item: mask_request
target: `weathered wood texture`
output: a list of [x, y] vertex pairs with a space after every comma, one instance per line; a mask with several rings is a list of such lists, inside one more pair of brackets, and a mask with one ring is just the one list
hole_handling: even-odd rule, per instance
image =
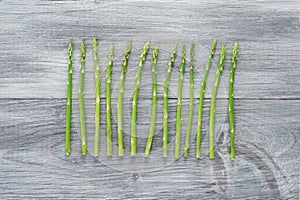
[[[0, 68], [0, 199], [36, 198], [113, 199], [275, 199], [299, 199], [300, 103], [300, 68], [298, 62], [300, 50], [300, 1], [224, 1], [220, 0], [208, 1], [167, 1], [49, 1], [45, 0], [13, 1], [0, 0]], [[170, 157], [166, 159], [161, 158], [162, 98], [162, 89], [168, 60], [174, 41], [179, 40], [180, 48], [184, 41], [188, 47], [195, 41], [195, 97], [199, 96], [200, 84], [211, 43], [214, 38], [218, 38], [218, 53], [222, 42], [226, 45], [228, 54], [218, 93], [216, 125], [216, 159], [210, 160], [207, 155], [208, 138], [207, 134], [210, 94], [219, 57], [217, 52], [208, 80], [207, 93], [204, 111], [204, 125], [202, 149], [202, 160], [195, 159], [195, 130], [198, 99], [195, 99], [194, 118], [190, 157], [186, 159], [173, 160], [175, 128], [177, 81], [179, 74], [180, 50], [176, 61], [170, 84]], [[99, 40], [99, 48], [102, 88], [101, 101], [102, 111], [100, 157], [96, 159], [90, 154], [84, 157], [80, 155], [78, 103], [77, 94], [78, 87], [79, 47], [82, 39], [86, 40], [88, 52], [86, 74], [86, 105], [89, 152], [93, 152], [94, 94], [93, 66], [91, 47], [91, 41], [94, 36]], [[121, 65], [121, 58], [128, 40], [133, 40], [133, 51], [129, 63], [128, 72], [125, 82], [124, 118], [125, 144], [125, 158], [117, 158], [115, 111], [113, 111], [114, 156], [110, 159], [105, 156], [104, 132], [105, 128], [105, 90], [104, 85], [109, 45], [114, 42], [116, 50], [112, 81], [112, 103], [115, 110], [118, 81]], [[149, 158], [145, 159], [142, 155], [148, 131], [150, 118], [151, 86], [150, 56], [148, 56], [143, 70], [138, 109], [138, 154], [136, 158], [129, 157], [130, 105], [140, 51], [147, 40], [152, 41], [152, 48], [159, 42], [160, 48], [158, 67], [159, 98], [158, 103], [158, 118], [153, 147]], [[236, 148], [237, 158], [233, 163], [229, 158], [229, 141], [227, 103], [227, 93], [229, 77], [231, 50], [236, 40], [240, 46], [235, 86]], [[70, 157], [64, 155], [65, 107], [67, 73], [67, 46], [70, 39], [74, 41], [74, 101], [72, 119], [72, 153]], [[183, 97], [182, 150], [187, 120], [188, 102], [188, 83], [189, 75], [187, 66], [185, 76]]]

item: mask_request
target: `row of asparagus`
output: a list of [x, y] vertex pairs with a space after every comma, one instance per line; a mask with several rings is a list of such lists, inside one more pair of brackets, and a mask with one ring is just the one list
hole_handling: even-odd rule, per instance
[[[132, 43], [128, 42], [123, 59], [119, 85], [117, 107], [118, 156], [124, 156], [122, 117], [123, 115], [123, 102], [124, 84]], [[131, 128], [131, 155], [136, 156], [136, 145], [136, 123], [137, 115], [138, 95], [143, 65], [150, 48], [149, 40], [145, 45], [140, 56], [140, 59], [136, 76], [132, 105]], [[94, 148], [94, 156], [99, 156], [100, 117], [100, 72], [98, 58], [98, 46], [97, 41], [94, 37], [92, 44], [93, 48], [95, 79], [95, 125]], [[111, 105], [111, 79], [114, 56], [114, 46], [110, 45], [109, 58], [106, 79], [106, 131], [107, 155], [112, 156], [112, 129], [111, 114], [112, 110]], [[157, 74], [156, 67], [159, 51], [158, 45], [153, 49], [152, 56], [152, 109], [149, 133], [145, 149], [145, 157], [149, 156], [154, 135], [155, 130], [157, 106]], [[209, 157], [214, 159], [214, 127], [216, 98], [220, 79], [225, 63], [226, 50], [224, 45], [222, 45], [218, 70], [217, 70], [210, 104], [209, 141]], [[164, 117], [163, 122], [163, 156], [167, 158], [168, 154], [168, 102], [169, 98], [168, 93], [171, 74], [178, 48], [178, 42], [176, 42], [173, 48], [171, 56], [168, 64], [168, 68], [164, 85], [163, 108]], [[87, 153], [86, 140], [86, 134], [83, 91], [84, 93], [84, 83], [86, 56], [86, 47], [82, 41], [80, 51], [81, 60], [80, 65], [80, 82], [78, 95], [79, 101], [81, 136], [81, 147], [83, 156]], [[198, 114], [196, 144], [196, 157], [200, 159], [200, 151], [203, 111], [206, 83], [210, 67], [215, 53], [217, 41], [214, 39], [212, 45], [202, 81], [200, 92], [200, 97], [198, 109]], [[234, 138], [234, 97], [233, 93], [234, 79], [238, 50], [238, 45], [236, 42], [233, 48], [230, 74], [229, 93], [229, 110], [230, 138], [230, 144], [231, 148], [230, 155], [231, 159], [235, 159]], [[182, 55], [178, 89], [176, 123], [175, 152], [175, 159], [180, 157], [180, 143], [182, 92], [182, 88], [186, 62], [186, 46], [182, 45]], [[68, 51], [68, 89], [66, 113], [66, 154], [70, 155], [71, 114], [72, 106], [72, 43], [70, 41]], [[190, 138], [192, 123], [194, 100], [194, 44], [192, 44], [190, 51], [190, 97], [188, 121], [184, 151], [184, 156], [188, 157], [190, 142]]]

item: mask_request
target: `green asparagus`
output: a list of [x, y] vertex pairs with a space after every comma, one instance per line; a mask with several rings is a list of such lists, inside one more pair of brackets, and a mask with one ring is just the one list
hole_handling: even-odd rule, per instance
[[186, 134], [186, 138], [184, 152], [184, 157], [188, 157], [189, 149], [190, 135], [192, 124], [193, 115], [194, 99], [194, 62], [194, 44], [193, 42], [190, 52], [190, 96], [189, 109], [188, 124]]
[[150, 42], [148, 41], [145, 45], [140, 56], [140, 61], [138, 66], [138, 70], [136, 76], [134, 91], [133, 98], [132, 107], [132, 111], [131, 130], [131, 155], [134, 156], [136, 155], [136, 119], [137, 109], [138, 99], [138, 95], [140, 84], [140, 78], [142, 73], [143, 65], [144, 63], [150, 47]]
[[114, 47], [113, 45], [110, 46], [109, 61], [107, 69], [106, 82], [106, 128], [107, 146], [107, 155], [110, 156], [112, 155], [112, 134], [111, 115], [111, 83], [112, 67], [113, 63]]
[[197, 129], [197, 133], [196, 150], [196, 157], [199, 158], [200, 158], [200, 150], [202, 126], [202, 121], [203, 109], [205, 93], [207, 77], [208, 77], [208, 73], [213, 59], [215, 53], [217, 41], [215, 39], [212, 44], [212, 46], [210, 52], [210, 53], [207, 64], [206, 65], [204, 74], [202, 82], [200, 91], [200, 95], [198, 111], [198, 116]]
[[92, 43], [93, 47], [94, 64], [95, 78], [95, 127], [94, 146], [94, 156], [99, 156], [99, 146], [100, 128], [100, 70], [98, 60], [98, 50], [97, 48], [98, 46], [96, 38], [94, 38]]
[[84, 43], [82, 40], [80, 51], [81, 58], [80, 71], [80, 83], [78, 95], [79, 101], [80, 117], [81, 135], [81, 144], [82, 154], [85, 155], [86, 155], [87, 151], [86, 144], [86, 127], [85, 120], [84, 97], [84, 81], [85, 71], [86, 53], [86, 48]]
[[155, 130], [156, 118], [157, 100], [157, 72], [156, 67], [159, 50], [159, 45], [157, 45], [154, 49], [152, 55], [152, 106], [151, 121], [148, 139], [146, 145], [145, 151], [145, 155], [146, 157], [149, 156], [153, 139], [154, 134]]
[[121, 71], [119, 87], [118, 95], [117, 110], [117, 116], [118, 134], [118, 156], [124, 156], [123, 137], [123, 121], [122, 117], [123, 113], [123, 102], [124, 84], [125, 78], [127, 69], [128, 61], [130, 55], [132, 43], [130, 42], [129, 41], [123, 58], [123, 62]]
[[222, 73], [225, 62], [226, 50], [224, 44], [222, 46], [220, 57], [220, 61], [218, 71], [217, 69], [212, 95], [210, 107], [210, 127], [209, 146], [210, 150], [209, 152], [209, 156], [210, 158], [214, 158], [214, 130], [215, 112], [215, 108], [217, 93], [220, 77]]
[[238, 43], [235, 43], [234, 46], [232, 56], [232, 66], [230, 71], [230, 75], [229, 94], [229, 114], [230, 132], [230, 140], [231, 152], [230, 157], [233, 161], [235, 158], [234, 139], [235, 132], [234, 129], [234, 80], [236, 65], [238, 50]]
[[180, 143], [181, 119], [181, 113], [182, 95], [182, 90], [184, 74], [185, 70], [186, 56], [186, 49], [185, 45], [183, 45], [182, 50], [182, 58], [181, 63], [180, 74], [178, 82], [178, 91], [177, 96], [178, 94], [177, 101], [177, 105], [176, 124], [176, 129], [175, 146], [175, 158], [179, 158], [180, 156]]
[[66, 114], [66, 142], [65, 147], [66, 155], [70, 155], [71, 150], [70, 147], [70, 143], [71, 125], [71, 121], [72, 103], [72, 41], [70, 41], [68, 49], [68, 81], [67, 85], [68, 89], [67, 99]]
[[163, 130], [163, 157], [167, 157], [168, 155], [168, 116], [168, 90], [169, 84], [172, 68], [173, 67], [177, 51], [178, 46], [178, 42], [176, 42], [173, 48], [169, 63], [168, 64], [168, 68], [165, 82], [164, 87], [164, 100], [163, 104], [164, 108], [164, 113]]

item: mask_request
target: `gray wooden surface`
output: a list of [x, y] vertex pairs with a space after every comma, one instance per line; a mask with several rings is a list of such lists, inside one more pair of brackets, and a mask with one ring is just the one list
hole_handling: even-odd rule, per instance
[[[235, 1], [134, 1], [51, 1], [46, 0], [12, 1], [0, 0], [0, 68], [0, 199], [31, 199], [35, 198], [60, 199], [207, 199], [299, 199], [300, 99], [300, 69], [298, 60], [300, 52], [300, 2], [296, 0], [285, 1], [253, 0]], [[130, 102], [139, 53], [145, 42], [150, 39], [152, 46], [159, 43], [161, 47], [158, 70], [159, 84], [163, 83], [168, 58], [174, 42], [178, 39], [180, 46], [185, 42], [189, 47], [193, 41], [196, 45], [196, 62], [195, 97], [198, 97], [200, 83], [211, 42], [214, 38], [218, 39], [218, 51], [222, 42], [226, 45], [228, 55], [218, 94], [216, 126], [216, 159], [210, 160], [207, 156], [207, 133], [210, 93], [220, 53], [216, 54], [209, 78], [205, 106], [202, 151], [202, 160], [195, 159], [195, 127], [197, 106], [195, 106], [194, 121], [190, 158], [174, 160], [173, 156], [174, 140], [174, 123], [179, 63], [181, 52], [179, 51], [171, 80], [170, 105], [170, 158], [161, 159], [161, 109], [159, 109], [157, 126], [153, 149], [149, 158], [145, 159], [142, 155], [149, 125], [149, 111], [151, 88], [150, 57], [148, 56], [143, 72], [138, 115], [138, 154], [136, 158], [129, 157], [129, 140]], [[133, 40], [133, 52], [130, 59], [125, 88], [124, 115], [125, 146], [126, 155], [123, 159], [116, 156], [116, 136], [114, 136], [114, 154], [112, 158], [106, 158], [104, 136], [105, 123], [101, 123], [101, 154], [99, 158], [95, 158], [90, 154], [81, 157], [80, 152], [77, 94], [78, 86], [79, 46], [82, 39], [86, 40], [88, 53], [86, 75], [86, 105], [88, 136], [88, 150], [93, 153], [93, 96], [94, 86], [91, 41], [94, 36], [99, 40], [99, 49], [102, 84], [105, 77], [109, 44], [114, 43], [116, 47], [115, 60], [113, 71], [113, 105], [115, 109], [116, 91], [120, 69], [121, 58], [128, 40]], [[237, 159], [233, 162], [229, 159], [229, 147], [227, 103], [227, 94], [232, 46], [235, 41], [239, 42], [240, 47], [235, 86], [235, 98], [236, 142]], [[70, 39], [74, 41], [74, 101], [72, 119], [72, 154], [68, 158], [64, 153], [65, 115], [67, 71], [67, 46]], [[185, 134], [188, 98], [188, 66], [185, 73], [182, 140]], [[105, 120], [104, 86], [102, 88], [102, 120]], [[161, 108], [162, 100], [160, 95], [157, 108]], [[112, 117], [115, 121], [115, 110]], [[161, 96], [162, 84], [159, 88]]]

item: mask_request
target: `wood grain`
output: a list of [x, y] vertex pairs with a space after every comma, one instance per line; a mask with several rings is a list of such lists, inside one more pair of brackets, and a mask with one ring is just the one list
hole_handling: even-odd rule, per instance
[[[295, 0], [284, 1], [254, 0], [237, 1], [233, 0], [195, 1], [101, 1], [97, 0], [81, 1], [54, 1], [46, 0], [12, 1], [0, 0], [0, 68], [0, 199], [141, 199], [299, 199], [300, 131], [300, 70], [298, 62], [300, 49], [300, 2]], [[188, 48], [195, 41], [195, 108], [190, 156], [195, 154], [195, 132], [196, 112], [201, 80], [211, 43], [214, 38], [218, 39], [217, 53], [224, 42], [228, 54], [218, 93], [216, 125], [216, 159], [210, 161], [207, 156], [207, 133], [210, 96], [220, 53], [216, 54], [208, 80], [207, 93], [204, 111], [204, 138], [202, 144], [202, 159], [198, 160], [192, 157], [175, 160], [171, 157], [164, 160], [161, 156], [161, 96], [158, 99], [158, 118], [153, 147], [149, 159], [145, 159], [142, 154], [148, 132], [151, 85], [151, 72], [150, 57], [147, 57], [142, 76], [138, 114], [138, 157], [130, 158], [129, 150], [130, 105], [139, 55], [144, 43], [149, 39], [153, 46], [159, 43], [161, 49], [158, 60], [158, 90], [161, 95], [168, 59], [174, 42], [178, 40], [180, 45], [186, 43]], [[80, 155], [80, 150], [77, 95], [78, 87], [79, 53], [80, 42], [83, 38], [87, 45], [86, 90], [85, 94], [89, 148], [93, 146], [94, 99], [93, 61], [91, 47], [91, 41], [94, 36], [98, 39], [101, 71], [101, 91], [105, 91], [104, 84], [110, 43], [114, 43], [116, 50], [112, 81], [112, 103], [114, 109], [116, 104], [116, 88], [121, 67], [121, 59], [128, 40], [133, 40], [133, 49], [125, 82], [124, 121], [126, 156], [122, 159], [116, 156], [116, 138], [113, 142], [114, 148], [113, 157], [109, 158], [105, 156], [105, 143], [104, 139], [105, 121], [101, 122], [100, 157], [96, 159], [90, 154], [85, 157]], [[236, 148], [237, 158], [233, 163], [229, 158], [229, 140], [227, 108], [227, 93], [229, 77], [231, 50], [235, 41], [239, 42], [240, 50], [236, 73], [235, 86]], [[72, 153], [69, 158], [64, 153], [65, 109], [67, 74], [67, 46], [70, 39], [74, 41], [74, 99], [72, 119]], [[170, 152], [174, 149], [176, 95], [181, 53], [178, 53], [170, 84]], [[187, 116], [189, 95], [188, 88], [189, 73], [185, 73], [183, 97], [183, 116]], [[101, 93], [102, 119], [105, 119], [105, 92]], [[116, 137], [115, 115], [113, 111], [113, 133]], [[183, 117], [182, 128], [185, 132], [187, 118]]]
[[[297, 198], [297, 164], [299, 157], [299, 129], [294, 116], [300, 112], [299, 101], [275, 101], [285, 112], [273, 108], [274, 101], [248, 100], [236, 100], [237, 160], [232, 163], [229, 158], [229, 145], [228, 124], [226, 123], [222, 129], [216, 147], [217, 151], [216, 160], [209, 160], [207, 155], [202, 154], [202, 159], [198, 160], [193, 157], [164, 160], [157, 155], [150, 154], [150, 159], [139, 157], [131, 160], [129, 150], [124, 159], [118, 158], [116, 144], [114, 146], [114, 157], [108, 158], [102, 154], [97, 160], [89, 153], [85, 158], [80, 155], [79, 136], [77, 130], [73, 128], [72, 141], [72, 156], [67, 158], [64, 154], [64, 118], [65, 100], [0, 100], [0, 106], [3, 116], [1, 120], [1, 132], [5, 132], [0, 137], [1, 156], [0, 171], [0, 191], [3, 198], [13, 197], [36, 198], [42, 197], [65, 198], [75, 197], [80, 198], [163, 198], [208, 199], [233, 198], [242, 199], [250, 197], [256, 199]], [[195, 137], [192, 137], [191, 155], [195, 155]], [[278, 115], [283, 119], [281, 128], [276, 127]], [[207, 145], [207, 137], [204, 130], [203, 150]], [[44, 107], [48, 109], [44, 112], [38, 111]], [[116, 141], [116, 129], [113, 134]], [[124, 146], [129, 148], [129, 142]], [[129, 141], [130, 135], [125, 136]], [[158, 147], [160, 143], [153, 143]], [[103, 130], [105, 125], [101, 124]], [[92, 136], [92, 132], [87, 133]], [[284, 132], [284, 136], [280, 135]]]
[[[300, 72], [297, 60], [300, 48], [299, 35], [300, 26], [299, 17], [300, 6], [298, 1], [285, 2], [283, 7], [279, 2], [267, 1], [258, 2], [254, 1], [224, 1], [185, 2], [164, 2], [118, 1], [114, 2], [92, 1], [31, 1], [27, 2], [17, 1], [12, 2], [4, 1], [0, 2], [1, 8], [0, 17], [2, 26], [0, 37], [1, 42], [0, 61], [2, 68], [0, 83], [1, 87], [0, 96], [7, 98], [40, 98], [65, 97], [66, 65], [67, 46], [70, 39], [74, 41], [74, 55], [78, 55], [80, 40], [85, 39], [90, 51], [93, 36], [99, 39], [99, 56], [107, 57], [110, 42], [116, 44], [116, 56], [122, 56], [127, 40], [133, 40], [135, 48], [141, 49], [145, 41], [150, 40], [154, 43], [161, 43], [161, 48], [170, 52], [174, 41], [196, 42], [196, 58], [199, 64], [195, 67], [203, 70], [208, 54], [200, 54], [200, 50], [208, 52], [213, 39], [217, 38], [220, 43], [226, 43], [230, 52], [234, 41], [238, 41], [240, 45], [239, 64], [236, 79], [236, 97], [271, 98], [289, 97], [296, 98], [300, 97], [299, 87], [292, 87], [300, 84], [298, 77]], [[101, 59], [100, 63], [103, 71], [108, 59]], [[225, 65], [224, 78], [228, 77], [229, 65]], [[74, 66], [79, 66], [79, 58], [74, 58]], [[89, 60], [93, 60], [90, 52]]]

